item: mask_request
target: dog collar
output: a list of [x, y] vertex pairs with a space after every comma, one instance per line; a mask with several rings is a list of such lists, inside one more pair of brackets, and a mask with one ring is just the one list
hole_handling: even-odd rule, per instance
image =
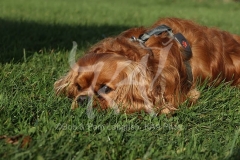
[[[173, 30], [169, 27], [166, 25], [161, 25], [147, 32], [142, 35], [139, 36], [139, 38], [134, 37], [130, 38], [135, 41], [139, 41], [141, 43], [145, 43], [151, 36], [155, 35], [159, 35], [164, 32], [168, 32], [168, 34], [172, 37], [183, 47], [184, 51], [184, 52], [181, 53], [188, 59], [190, 59], [192, 55], [192, 51], [190, 45], [187, 40], [181, 33], [173, 34]], [[193, 81], [192, 70], [189, 61], [185, 60], [184, 63], [186, 67], [188, 77], [188, 81], [191, 83]]]
[[190, 46], [187, 40], [181, 33], [173, 34], [173, 32], [171, 28], [165, 25], [161, 25], [157, 27], [152, 30], [149, 31], [145, 33], [138, 38], [133, 37], [130, 39], [137, 41], [142, 42], [140, 43], [145, 43], [151, 36], [155, 35], [159, 35], [164, 32], [168, 32], [170, 36], [174, 38], [183, 48], [185, 52], [184, 54], [187, 58], [188, 60], [192, 55], [192, 51]]

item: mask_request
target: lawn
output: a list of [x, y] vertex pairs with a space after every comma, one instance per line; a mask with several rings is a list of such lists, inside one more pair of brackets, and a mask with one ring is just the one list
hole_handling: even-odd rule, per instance
[[48, 159], [172, 159], [240, 159], [240, 88], [231, 87], [227, 84], [223, 84], [218, 87], [198, 86], [202, 93], [199, 102], [187, 109], [185, 102], [181, 105], [179, 110], [172, 116], [163, 115], [155, 117], [142, 113], [129, 115], [117, 114], [110, 110], [102, 112], [98, 112], [94, 110], [93, 117], [89, 118], [85, 108], [79, 108], [74, 111], [70, 110], [71, 102], [68, 98], [54, 96], [53, 82], [69, 70], [68, 56], [72, 46], [72, 41], [76, 41], [78, 45], [77, 56], [81, 56], [87, 48], [105, 37], [116, 35], [128, 28], [136, 26], [149, 26], [159, 18], [169, 16], [190, 19], [207, 26], [214, 26], [240, 35], [240, 2], [228, 0], [188, 0], [184, 1], [176, 0], [123, 0], [119, 1], [105, 0], [99, 1], [83, 0], [79, 1], [71, 0], [66, 1], [60, 0], [1, 0], [0, 5], [0, 124], [0, 159], [35, 159], [39, 160]]

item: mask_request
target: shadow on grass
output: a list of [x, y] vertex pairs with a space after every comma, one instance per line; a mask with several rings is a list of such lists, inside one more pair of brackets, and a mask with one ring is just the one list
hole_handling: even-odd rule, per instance
[[231, 160], [240, 160], [240, 145], [236, 150], [235, 148], [233, 155], [230, 157], [228, 158]]
[[40, 53], [44, 50], [48, 51], [55, 50], [70, 50], [72, 46], [72, 41], [76, 41], [80, 48], [86, 48], [90, 44], [92, 44], [108, 36], [115, 35], [130, 27], [125, 26], [120, 26], [100, 25], [102, 26], [94, 25], [75, 25], [49, 24], [44, 24], [35, 22], [19, 21], [13, 21], [2, 19], [0, 19], [0, 63], [6, 63], [11, 61], [16, 62], [23, 60], [23, 50], [25, 49], [27, 57], [32, 55], [35, 51]]

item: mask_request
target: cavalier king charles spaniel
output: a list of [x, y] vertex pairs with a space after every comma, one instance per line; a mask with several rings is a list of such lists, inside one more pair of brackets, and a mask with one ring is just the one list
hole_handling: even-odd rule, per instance
[[117, 113], [121, 112], [130, 113], [142, 111], [152, 114], [171, 113], [178, 109], [179, 104], [187, 100], [192, 104], [199, 98], [200, 94], [196, 87], [197, 84], [207, 81], [209, 85], [217, 85], [224, 81], [236, 86], [240, 85], [240, 36], [214, 28], [210, 28], [199, 25], [191, 21], [175, 18], [163, 18], [156, 22], [152, 27], [146, 28], [132, 28], [123, 32], [119, 36], [106, 38], [96, 44], [88, 50], [86, 54], [77, 61], [66, 75], [55, 82], [54, 87], [56, 93], [65, 95], [73, 100], [72, 105], [72, 109], [79, 107], [98, 107], [102, 109], [113, 108]]

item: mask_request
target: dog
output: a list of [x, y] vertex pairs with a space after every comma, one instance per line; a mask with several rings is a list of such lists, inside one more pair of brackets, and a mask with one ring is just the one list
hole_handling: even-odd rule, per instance
[[91, 47], [84, 56], [79, 59], [66, 75], [55, 82], [54, 88], [57, 95], [62, 94], [73, 99], [72, 108], [92, 106], [102, 109], [113, 108], [116, 112], [131, 113], [144, 111], [150, 114], [174, 113], [180, 104], [188, 100], [191, 104], [195, 103], [200, 96], [200, 92], [196, 89], [197, 85], [207, 81], [209, 85], [218, 85], [223, 82], [228, 82], [232, 85], [239, 86], [240, 82], [240, 36], [214, 28], [199, 25], [192, 21], [176, 18], [162, 18], [149, 28], [142, 27], [129, 29], [114, 37], [106, 38]]

